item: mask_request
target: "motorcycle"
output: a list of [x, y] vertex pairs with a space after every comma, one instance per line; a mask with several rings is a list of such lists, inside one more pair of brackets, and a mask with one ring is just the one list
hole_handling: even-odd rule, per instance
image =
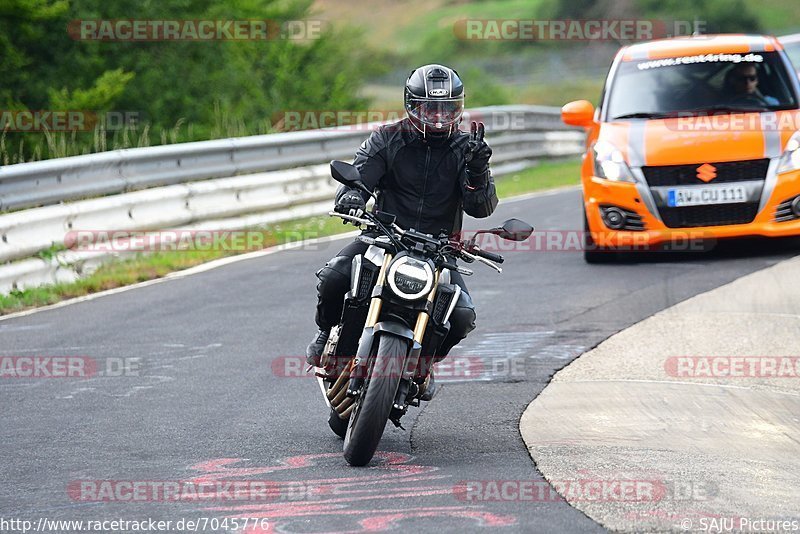
[[[470, 276], [472, 271], [456, 264], [456, 258], [468, 263], [481, 262], [501, 273], [502, 256], [479, 248], [475, 238], [482, 233], [492, 233], [505, 240], [523, 241], [531, 235], [533, 228], [522, 220], [510, 219], [500, 227], [477, 232], [470, 240], [460, 240], [443, 233], [436, 237], [411, 229], [402, 229], [396, 224], [394, 215], [374, 209], [359, 217], [333, 211], [328, 213], [365, 229], [357, 239], [369, 245], [365, 253], [353, 257], [350, 290], [345, 296], [341, 322], [332, 328], [318, 366], [314, 370], [329, 410], [328, 422], [331, 429], [344, 440], [344, 458], [352, 466], [366, 466], [374, 456], [388, 420], [402, 429], [400, 419], [408, 409], [432, 398], [431, 377], [437, 351], [449, 330], [449, 318], [460, 296], [461, 287], [451, 282], [451, 270]], [[352, 164], [333, 160], [331, 164], [331, 176], [340, 183], [376, 197], [361, 181], [359, 171]]]

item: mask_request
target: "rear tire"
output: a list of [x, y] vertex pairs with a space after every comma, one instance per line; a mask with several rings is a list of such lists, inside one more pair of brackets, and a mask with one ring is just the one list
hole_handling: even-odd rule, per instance
[[390, 335], [382, 335], [379, 340], [379, 345], [370, 370], [370, 379], [364, 384], [365, 390], [356, 401], [348, 423], [343, 450], [345, 459], [351, 466], [365, 466], [370, 462], [378, 446], [388, 420], [401, 378], [401, 372], [408, 349], [407, 340]]

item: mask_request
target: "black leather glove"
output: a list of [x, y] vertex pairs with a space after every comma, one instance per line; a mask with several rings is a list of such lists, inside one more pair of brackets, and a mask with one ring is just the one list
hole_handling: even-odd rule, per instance
[[467, 149], [466, 158], [468, 168], [478, 174], [484, 172], [488, 167], [489, 160], [492, 154], [492, 150], [484, 139], [485, 128], [483, 123], [477, 123], [473, 121], [471, 124], [471, 131], [470, 138]]
[[488, 174], [489, 160], [492, 154], [492, 150], [484, 139], [485, 128], [483, 123], [477, 123], [473, 121], [471, 125], [470, 139], [467, 146], [467, 150], [465, 157], [467, 164], [468, 178], [469, 186], [479, 188], [487, 184], [489, 173]]
[[358, 192], [352, 190], [346, 192], [340, 196], [335, 205], [334, 211], [356, 217], [361, 217], [365, 211], [366, 205], [364, 200]]

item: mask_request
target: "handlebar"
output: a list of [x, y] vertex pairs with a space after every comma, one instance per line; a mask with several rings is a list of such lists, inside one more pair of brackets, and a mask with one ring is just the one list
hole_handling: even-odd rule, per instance
[[482, 250], [476, 248], [476, 249], [472, 251], [476, 256], [479, 256], [491, 261], [502, 264], [504, 261], [504, 257], [501, 255], [486, 251]]
[[[477, 247], [466, 242], [454, 241], [443, 238], [436, 239], [426, 234], [421, 234], [412, 230], [404, 230], [394, 223], [389, 227], [400, 236], [400, 240], [389, 232], [387, 228], [374, 219], [373, 215], [368, 212], [361, 217], [355, 217], [341, 212], [329, 211], [328, 215], [339, 217], [354, 224], [380, 228], [390, 233], [386, 235], [393, 243], [383, 243], [371, 237], [360, 235], [356, 239], [364, 243], [390, 249], [395, 245], [404, 249], [405, 247], [400, 241], [407, 237], [413, 241], [422, 240], [419, 242], [436, 245], [438, 242], [440, 247], [449, 248], [448, 254], [461, 258], [468, 262], [477, 261], [485, 264], [499, 272], [503, 271], [496, 263], [503, 263], [504, 259], [501, 255], [481, 250]], [[441, 266], [467, 275], [472, 274], [471, 270], [456, 265], [446, 259]]]
[[461, 255], [466, 258], [470, 259], [474, 261], [478, 261], [492, 268], [498, 272], [498, 273], [502, 273], [502, 268], [497, 265], [493, 262], [481, 256], [476, 255], [468, 252], [462, 249]]
[[369, 225], [373, 223], [369, 220], [364, 218], [355, 217], [348, 214], [338, 212], [334, 211], [329, 211], [328, 214], [330, 216], [334, 216], [339, 217], [354, 224], [362, 224]]

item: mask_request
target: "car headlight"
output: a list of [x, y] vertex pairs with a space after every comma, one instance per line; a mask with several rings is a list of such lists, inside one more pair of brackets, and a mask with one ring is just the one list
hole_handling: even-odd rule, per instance
[[793, 134], [787, 143], [778, 166], [777, 173], [782, 173], [800, 169], [800, 131]]
[[395, 294], [403, 299], [414, 300], [426, 295], [430, 292], [433, 286], [434, 277], [433, 270], [427, 262], [417, 260], [408, 256], [402, 256], [393, 262], [389, 269], [387, 278], [390, 287]]
[[605, 141], [599, 141], [593, 145], [594, 161], [594, 172], [595, 176], [613, 181], [628, 182], [632, 183], [636, 181], [631, 172], [631, 171], [622, 154], [613, 144]]

